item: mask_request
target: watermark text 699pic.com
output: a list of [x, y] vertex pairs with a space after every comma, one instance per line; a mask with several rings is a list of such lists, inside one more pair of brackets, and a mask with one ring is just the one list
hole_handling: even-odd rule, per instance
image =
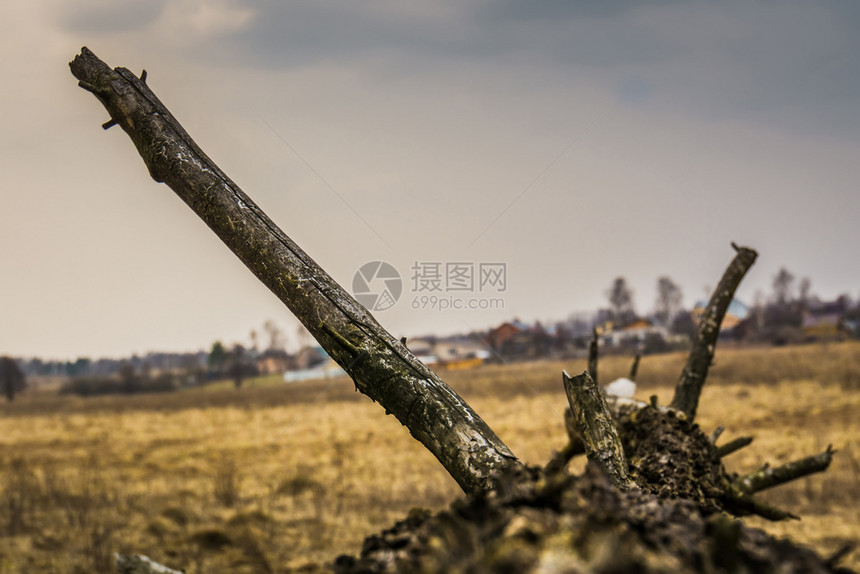
[[478, 297], [466, 298], [449, 295], [450, 296], [423, 295], [419, 296], [415, 295], [412, 300], [411, 307], [417, 310], [431, 310], [436, 311], [459, 310], [493, 310], [505, 308], [505, 303], [503, 298], [482, 298]]

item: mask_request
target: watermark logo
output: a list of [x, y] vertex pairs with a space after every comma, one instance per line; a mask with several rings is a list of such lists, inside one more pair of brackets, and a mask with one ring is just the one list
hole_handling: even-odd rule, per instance
[[371, 311], [383, 311], [392, 308], [401, 296], [403, 287], [402, 280], [397, 270], [389, 263], [382, 261], [372, 261], [361, 266], [354, 275], [352, 289], [356, 300]]

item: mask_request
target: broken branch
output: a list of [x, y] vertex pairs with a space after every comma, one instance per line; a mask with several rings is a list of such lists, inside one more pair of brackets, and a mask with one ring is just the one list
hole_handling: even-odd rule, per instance
[[820, 454], [793, 461], [777, 467], [767, 467], [739, 478], [735, 481], [739, 488], [751, 494], [783, 484], [811, 474], [822, 472], [828, 468], [836, 451], [829, 444], [826, 451]]
[[641, 355], [637, 353], [631, 366], [630, 372], [628, 377], [630, 380], [635, 382], [638, 375], [638, 370], [641, 358]]
[[270, 219], [266, 214], [208, 158], [145, 83], [125, 68], [110, 68], [86, 48], [69, 65], [80, 86], [96, 96], [116, 123], [130, 136], [154, 180], [166, 183], [294, 314], [329, 354], [351, 376], [358, 390], [376, 401], [408, 428], [411, 434], [429, 449], [464, 490], [471, 493], [491, 488], [490, 476], [503, 466], [520, 464], [513, 454], [466, 402], [383, 328], [363, 306], [356, 301]]
[[615, 486], [623, 491], [628, 489], [635, 484], [629, 476], [626, 460], [620, 438], [603, 394], [587, 372], [571, 377], [563, 370], [563, 383], [578, 431], [583, 440], [588, 459], [597, 463], [606, 473]]
[[759, 500], [744, 492], [742, 492], [737, 489], [733, 489], [726, 501], [726, 509], [738, 516], [749, 515], [756, 515], [772, 521], [795, 520], [799, 520], [798, 516], [790, 512], [781, 509]]
[[598, 359], [599, 337], [596, 327], [593, 331], [591, 340], [589, 346], [588, 369], [588, 373], [596, 385], [598, 382]]
[[685, 413], [690, 420], [694, 420], [702, 388], [712, 362], [722, 322], [738, 286], [746, 273], [755, 261], [757, 254], [754, 250], [731, 244], [737, 253], [732, 262], [725, 271], [700, 320], [697, 335], [690, 353], [685, 367], [677, 384], [671, 406]]
[[546, 471], [551, 474], [555, 472], [559, 471], [567, 465], [573, 457], [585, 453], [585, 446], [581, 439], [577, 436], [571, 435], [567, 444], [559, 451], [554, 453], [550, 460], [545, 466]]
[[711, 443], [712, 444], [716, 444], [717, 441], [724, 431], [725, 427], [721, 425], [716, 428], [710, 436], [709, 439]]
[[747, 446], [753, 442], [753, 437], [746, 436], [748, 437], [740, 437], [729, 442], [721, 446], [716, 448], [718, 458], [721, 458], [727, 456]]

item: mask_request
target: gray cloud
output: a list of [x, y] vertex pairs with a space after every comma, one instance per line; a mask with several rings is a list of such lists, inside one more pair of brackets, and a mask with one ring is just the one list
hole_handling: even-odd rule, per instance
[[[547, 75], [590, 83], [625, 105], [646, 106], [720, 121], [754, 121], [781, 129], [857, 139], [860, 133], [860, 35], [855, 33], [860, 17], [860, 3], [845, 0], [784, 2], [757, 0], [750, 2], [714, 2], [709, 0], [687, 3], [671, 0], [596, 2], [564, 2], [560, 0], [438, 3], [416, 6], [399, 3], [344, 3], [331, 0], [306, 0], [294, 2], [244, 0], [243, 7], [256, 13], [250, 25], [237, 32], [202, 37], [197, 45], [183, 46], [184, 57], [261, 69], [299, 69], [328, 63], [349, 67], [383, 81], [386, 75], [413, 75], [429, 82], [447, 82], [452, 71], [472, 66], [482, 73], [515, 77], [524, 71], [543, 70]], [[151, 26], [163, 11], [164, 1], [124, 0], [120, 1], [88, 0], [61, 8], [59, 17], [65, 29], [90, 36]]]
[[471, 64], [489, 65], [498, 74], [518, 74], [518, 70], [542, 68], [559, 77], [577, 78], [601, 87], [625, 104], [649, 105], [718, 120], [740, 119], [758, 121], [791, 130], [827, 132], [855, 139], [860, 131], [860, 113], [856, 113], [860, 96], [860, 41], [853, 24], [860, 21], [860, 5], [849, 2], [700, 2], [689, 4], [666, 0], [647, 2], [565, 2], [550, 0], [534, 3], [492, 2], [445, 5], [432, 15], [401, 8], [327, 2], [267, 2], [246, 4], [258, 12], [251, 27], [229, 38], [219, 38], [199, 49], [254, 67], [275, 68], [309, 67], [326, 61], [372, 72], [424, 75], [430, 70], [443, 82], [447, 71]]
[[57, 15], [59, 25], [64, 29], [71, 32], [83, 34], [116, 33], [142, 29], [152, 24], [160, 15], [165, 5], [166, 0], [84, 0], [60, 6]]
[[397, 66], [419, 65], [429, 59], [472, 58], [482, 52], [480, 40], [472, 35], [474, 28], [466, 24], [461, 17], [469, 13], [469, 9], [458, 7], [453, 14], [431, 15], [394, 4], [386, 6], [320, 1], [280, 2], [272, 0], [267, 2], [248, 2], [246, 6], [258, 12], [254, 22], [247, 30], [206, 49], [216, 49], [227, 57], [239, 58], [245, 65], [276, 68], [305, 67], [326, 61], [351, 62], [398, 62]]
[[856, 109], [860, 100], [860, 40], [854, 27], [860, 20], [860, 4], [845, 2], [808, 2], [778, 3], [766, 1], [735, 3], [701, 2], [680, 6], [673, 2], [560, 3], [555, 1], [524, 4], [492, 4], [487, 7], [498, 26], [539, 28], [540, 33], [531, 34], [535, 52], [553, 59], [559, 67], [571, 73], [595, 71], [615, 86], [619, 86], [622, 101], [631, 95], [622, 86], [629, 87], [630, 75], [649, 87], [650, 99], [654, 104], [722, 119], [757, 119], [791, 129], [830, 131], [855, 138], [860, 127], [860, 114], [846, 115], [847, 110]]
[[[519, 2], [515, 0], [504, 0], [496, 2], [489, 2], [484, 5], [482, 14], [490, 17], [509, 20], [551, 20], [579, 18], [604, 18], [616, 16], [640, 7], [646, 4], [640, 0], [586, 0], [582, 1], [552, 0], [536, 0], [528, 2]], [[664, 4], [679, 4], [681, 0], [653, 0], [647, 5]]]
[[[610, 20], [595, 22], [566, 17], [553, 19], [540, 5], [533, 9], [531, 3], [509, 10], [495, 4], [471, 3], [453, 4], [432, 15], [384, 6], [374, 6], [325, 2], [271, 2], [248, 2], [247, 7], [255, 9], [258, 16], [251, 27], [232, 39], [226, 53], [246, 59], [246, 63], [277, 67], [305, 66], [327, 59], [352, 61], [372, 58], [405, 67], [414, 66], [418, 69], [431, 61], [472, 60], [505, 62], [512, 59], [527, 65], [551, 59], [566, 66], [597, 66], [614, 63], [647, 62], [669, 57], [671, 44], [664, 39], [648, 33], [629, 33], [620, 39], [616, 32], [624, 25]], [[513, 15], [521, 12], [531, 18], [525, 19]], [[570, 15], [578, 12], [560, 9]]]

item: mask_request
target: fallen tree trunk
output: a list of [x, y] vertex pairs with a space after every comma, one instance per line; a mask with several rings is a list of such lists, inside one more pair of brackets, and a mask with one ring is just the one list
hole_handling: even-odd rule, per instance
[[506, 465], [520, 465], [515, 456], [468, 404], [383, 327], [274, 223], [252, 200], [209, 159], [147, 86], [145, 73], [139, 78], [125, 68], [110, 68], [86, 48], [69, 65], [80, 86], [95, 95], [112, 116], [102, 127], [120, 126], [131, 138], [155, 182], [165, 182], [293, 313], [339, 365], [352, 377], [357, 389], [377, 402], [409, 429], [410, 433], [432, 453], [467, 493], [489, 488], [491, 475]]

